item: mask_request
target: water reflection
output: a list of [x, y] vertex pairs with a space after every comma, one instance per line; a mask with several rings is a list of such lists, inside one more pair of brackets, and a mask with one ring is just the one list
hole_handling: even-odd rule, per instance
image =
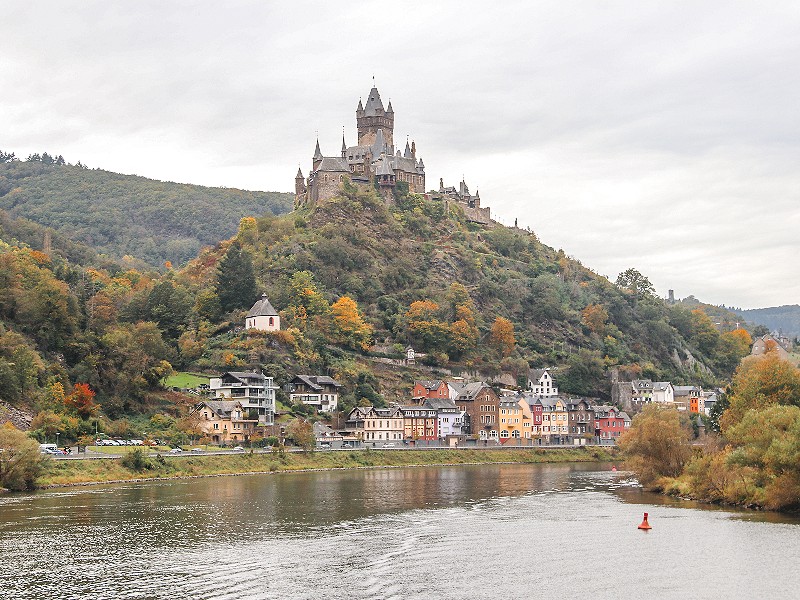
[[[638, 598], [647, 591], [660, 597], [740, 597], [758, 581], [761, 597], [787, 578], [800, 582], [791, 557], [800, 552], [797, 518], [723, 509], [697, 510], [697, 505], [642, 492], [627, 473], [611, 473], [609, 465], [576, 464], [572, 465], [495, 465], [278, 474], [111, 486], [0, 498], [0, 568], [6, 571], [0, 584], [0, 597], [261, 598], [412, 598], [482, 598], [502, 594], [563, 597], [570, 590], [592, 591], [593, 597]], [[725, 578], [706, 573], [708, 589], [694, 585], [685, 575], [690, 564], [716, 565], [743, 575]], [[635, 528], [644, 508], [653, 516], [654, 534], [641, 535]], [[614, 579], [597, 580], [614, 563]], [[619, 581], [638, 585], [626, 594]]]

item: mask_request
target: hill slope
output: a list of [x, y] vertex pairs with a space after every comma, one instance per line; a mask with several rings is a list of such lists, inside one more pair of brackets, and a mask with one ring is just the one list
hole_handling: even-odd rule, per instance
[[211, 245], [234, 234], [240, 218], [247, 215], [280, 214], [292, 209], [293, 194], [273, 192], [258, 192], [163, 182], [132, 175], [126, 175], [68, 165], [57, 166], [34, 162], [16, 162], [0, 163], [0, 207], [15, 217], [21, 217], [52, 228], [70, 239], [87, 244], [99, 252], [118, 258], [128, 255], [142, 260], [151, 265], [160, 266], [166, 261], [181, 264], [197, 255], [201, 247]]
[[785, 306], [765, 308], [744, 310], [737, 311], [749, 321], [766, 327], [773, 331], [777, 330], [790, 337], [800, 337], [800, 305], [783, 305]]

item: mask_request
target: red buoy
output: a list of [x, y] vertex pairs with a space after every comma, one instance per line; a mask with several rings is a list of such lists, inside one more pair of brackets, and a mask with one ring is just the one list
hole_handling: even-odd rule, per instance
[[648, 513], [646, 512], [645, 511], [644, 516], [642, 523], [638, 526], [638, 529], [643, 530], [649, 530], [652, 528], [648, 521]]
[[617, 470], [615, 465], [613, 465], [611, 470], [612, 472], [616, 472]]

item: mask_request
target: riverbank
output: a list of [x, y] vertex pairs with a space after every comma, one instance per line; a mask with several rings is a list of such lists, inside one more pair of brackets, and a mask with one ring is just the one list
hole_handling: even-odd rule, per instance
[[148, 457], [136, 469], [120, 460], [67, 460], [53, 461], [47, 472], [38, 481], [39, 488], [46, 488], [107, 483], [237, 475], [324, 470], [437, 466], [470, 464], [539, 463], [607, 461], [617, 459], [616, 449], [604, 447], [556, 449], [501, 449], [379, 450], [329, 451], [302, 453], [251, 453], [197, 456], [164, 456]]

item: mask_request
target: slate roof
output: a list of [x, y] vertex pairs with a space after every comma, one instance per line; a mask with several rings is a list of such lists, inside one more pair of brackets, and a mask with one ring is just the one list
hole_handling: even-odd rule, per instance
[[237, 406], [241, 406], [240, 401], [228, 400], [209, 400], [198, 405], [198, 407], [204, 404], [206, 405], [219, 416], [226, 419], [230, 418], [232, 412]]
[[437, 390], [441, 386], [442, 382], [441, 380], [417, 380], [415, 383], [420, 385], [427, 389], [427, 390], [432, 391]]
[[349, 173], [351, 172], [350, 167], [346, 159], [341, 157], [323, 157], [319, 165], [316, 170], [316, 172], [342, 172]]
[[256, 379], [263, 382], [266, 378], [262, 373], [254, 372], [226, 372], [221, 376], [229, 375], [235, 378], [241, 380], [244, 384], [244, 380], [249, 379]]
[[266, 294], [263, 294], [260, 299], [256, 302], [247, 314], [246, 318], [261, 316], [278, 316], [278, 314], [267, 298]]
[[373, 86], [371, 90], [365, 107], [364, 108], [364, 116], [377, 116], [379, 108], [383, 113], [384, 109], [380, 95], [376, 87]]
[[329, 377], [325, 376], [296, 375], [293, 381], [299, 380], [315, 390], [321, 390], [323, 385], [331, 385], [337, 387], [341, 387], [341, 384]]
[[448, 398], [429, 398], [421, 405], [425, 408], [432, 408], [437, 410], [446, 409], [457, 410], [457, 407], [454, 401]]
[[461, 390], [458, 397], [460, 401], [462, 399], [467, 400], [473, 400], [481, 390], [485, 388], [490, 386], [484, 382], [473, 382], [465, 385]]

